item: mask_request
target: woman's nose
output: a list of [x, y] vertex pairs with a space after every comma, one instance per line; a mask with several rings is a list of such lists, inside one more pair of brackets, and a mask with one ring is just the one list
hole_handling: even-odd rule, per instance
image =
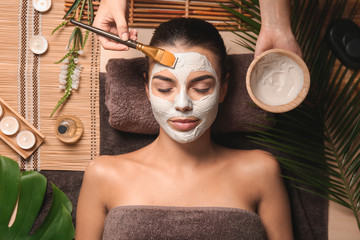
[[174, 101], [175, 105], [175, 109], [182, 112], [188, 111], [192, 110], [192, 101], [188, 95], [187, 96], [186, 92], [180, 92], [180, 94], [175, 97]]

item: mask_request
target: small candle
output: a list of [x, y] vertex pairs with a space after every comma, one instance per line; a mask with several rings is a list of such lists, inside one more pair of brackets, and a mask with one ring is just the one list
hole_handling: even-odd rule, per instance
[[7, 116], [3, 118], [0, 123], [0, 130], [6, 135], [12, 135], [16, 133], [19, 129], [19, 124], [18, 120], [14, 117], [10, 116]]
[[48, 47], [48, 43], [45, 37], [37, 35], [32, 37], [31, 38], [29, 42], [29, 47], [32, 52], [36, 54], [42, 54], [46, 51]]
[[36, 141], [35, 135], [30, 131], [26, 130], [22, 131], [17, 135], [17, 144], [23, 149], [29, 149], [33, 147], [35, 145]]
[[3, 109], [1, 105], [0, 103], [0, 120], [3, 114]]
[[51, 0], [33, 0], [33, 6], [37, 11], [41, 12], [45, 12], [49, 10], [51, 6]]

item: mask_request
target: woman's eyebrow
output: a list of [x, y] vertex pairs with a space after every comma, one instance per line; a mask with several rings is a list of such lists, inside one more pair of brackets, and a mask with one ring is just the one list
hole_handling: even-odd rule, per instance
[[203, 75], [196, 77], [190, 80], [192, 81], [189, 82], [196, 82], [201, 81], [207, 79], [211, 79], [215, 80], [214, 76], [213, 76], [209, 74], [204, 74], [206, 75]]
[[156, 75], [152, 77], [154, 78], [152, 79], [156, 78], [161, 80], [170, 82], [174, 82], [171, 78], [161, 75]]

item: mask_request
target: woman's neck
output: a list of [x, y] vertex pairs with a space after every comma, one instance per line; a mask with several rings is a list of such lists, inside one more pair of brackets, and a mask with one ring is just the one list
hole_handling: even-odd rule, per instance
[[170, 138], [161, 128], [160, 133], [158, 138], [151, 144], [151, 152], [156, 154], [156, 160], [165, 167], [168, 167], [172, 169], [193, 168], [202, 164], [207, 163], [216, 159], [215, 149], [216, 145], [211, 141], [210, 136], [210, 129], [204, 133], [201, 137], [193, 142], [187, 143], [179, 143]]

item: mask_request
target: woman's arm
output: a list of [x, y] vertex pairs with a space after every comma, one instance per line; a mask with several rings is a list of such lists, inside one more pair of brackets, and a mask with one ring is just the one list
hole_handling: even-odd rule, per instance
[[106, 190], [103, 178], [107, 175], [100, 163], [95, 161], [95, 162], [90, 163], [89, 167], [87, 168], [85, 172], [77, 206], [76, 219], [76, 240], [101, 240], [104, 226], [104, 222], [107, 214], [105, 205], [104, 200], [106, 196]]
[[293, 237], [290, 206], [287, 193], [281, 174], [280, 167], [276, 159], [269, 154], [264, 154], [264, 156], [260, 162], [261, 166], [258, 172], [259, 180], [258, 184], [260, 191], [260, 201], [258, 207], [258, 213], [262, 221], [266, 231], [267, 239], [271, 240], [275, 240], [279, 239], [284, 240], [292, 240]]
[[290, 0], [259, 0], [260, 7], [261, 19], [261, 24], [262, 24], [259, 36], [256, 44], [255, 55], [256, 56], [269, 49], [276, 48], [280, 48], [289, 50], [294, 52], [300, 56], [302, 55], [300, 48], [293, 34], [291, 29], [290, 16]]

